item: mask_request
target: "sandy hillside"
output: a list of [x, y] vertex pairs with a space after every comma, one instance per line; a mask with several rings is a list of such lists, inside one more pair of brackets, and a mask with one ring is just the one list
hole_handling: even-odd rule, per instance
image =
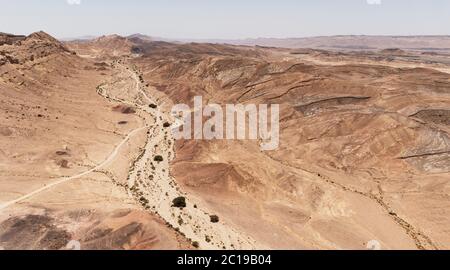
[[[105, 62], [89, 61], [77, 56], [58, 41], [42, 32], [19, 38], [17, 43], [0, 45], [0, 92], [2, 123], [0, 127], [0, 246], [6, 249], [62, 249], [72, 240], [80, 241], [84, 249], [171, 249], [188, 248], [192, 245], [183, 237], [167, 227], [163, 220], [142, 208], [115, 180], [128, 173], [129, 165], [139, 154], [139, 149], [145, 144], [145, 122], [136, 108], [111, 101], [99, 95], [96, 90], [100, 84], [117, 84], [113, 68]], [[125, 85], [134, 82], [131, 78]]]

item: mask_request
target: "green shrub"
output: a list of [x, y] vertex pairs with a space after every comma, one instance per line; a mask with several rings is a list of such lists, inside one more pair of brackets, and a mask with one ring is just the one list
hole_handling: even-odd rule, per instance
[[186, 198], [184, 197], [177, 197], [179, 198], [175, 198], [172, 202], [173, 202], [173, 207], [180, 208], [185, 208], [187, 206], [186, 202]]
[[210, 218], [211, 222], [214, 223], [218, 223], [219, 221], [219, 217], [216, 215], [211, 215]]

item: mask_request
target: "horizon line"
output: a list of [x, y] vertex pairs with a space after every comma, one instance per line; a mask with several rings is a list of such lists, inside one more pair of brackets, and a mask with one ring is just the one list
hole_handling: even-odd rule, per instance
[[89, 37], [90, 38], [96, 38], [116, 35], [122, 37], [127, 38], [136, 35], [140, 35], [151, 38], [158, 38], [168, 40], [200, 40], [198, 41], [207, 40], [212, 40], [225, 41], [229, 40], [233, 41], [246, 40], [270, 39], [277, 40], [298, 39], [319, 38], [342, 37], [399, 37], [403, 38], [414, 37], [450, 37], [450, 34], [425, 34], [397, 35], [379, 34], [381, 35], [361, 34], [344, 34], [322, 35], [302, 36], [280, 37], [273, 37], [267, 36], [253, 37], [231, 38], [201, 38], [179, 37], [167, 37], [156, 35], [137, 33], [128, 34], [108, 33], [103, 34], [95, 35], [84, 35], [73, 37], [60, 37], [54, 36], [58, 39], [77, 39]]
[[85, 39], [105, 37], [114, 35], [126, 38], [136, 35], [140, 35], [151, 38], [158, 38], [160, 39], [178, 41], [189, 40], [196, 41], [194, 40], [203, 41], [211, 40], [222, 41], [237, 41], [254, 40], [265, 39], [280, 40], [297, 39], [320, 38], [345, 37], [398, 37], [402, 38], [423, 37], [450, 37], [450, 34], [412, 34], [408, 35], [402, 34], [397, 34], [393, 35], [385, 34], [374, 35], [370, 34], [343, 34], [321, 35], [301, 36], [279, 37], [262, 36], [258, 37], [227, 38], [201, 38], [179, 37], [167, 37], [156, 35], [145, 34], [137, 32], [131, 34], [127, 34], [109, 33], [94, 35], [86, 34], [88, 35], [72, 36], [73, 37], [67, 36], [63, 37], [56, 35], [54, 35], [44, 30], [40, 30], [31, 32], [27, 34], [7, 32], [0, 31], [1, 34], [6, 34], [20, 36], [28, 36], [34, 33], [40, 32], [44, 32], [54, 37], [59, 40], [70, 40]]

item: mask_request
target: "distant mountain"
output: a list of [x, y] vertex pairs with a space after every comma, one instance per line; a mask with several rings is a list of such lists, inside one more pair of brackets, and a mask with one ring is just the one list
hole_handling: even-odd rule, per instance
[[69, 42], [64, 43], [71, 49], [78, 52], [79, 55], [84, 56], [94, 57], [105, 56], [111, 56], [118, 57], [128, 55], [132, 49], [133, 44], [128, 38], [117, 35], [105, 35], [94, 39], [86, 40], [77, 40]]
[[7, 34], [0, 34], [0, 66], [6, 64], [22, 64], [29, 61], [33, 61], [42, 58], [55, 54], [70, 54], [71, 52], [59, 41], [46, 33], [41, 31], [41, 32], [32, 33], [28, 36], [18, 36]]
[[127, 36], [127, 38], [131, 40], [136, 39], [138, 39], [146, 41], [150, 41], [161, 40], [150, 36], [149, 36], [137, 33], [138, 34], [135, 34]]
[[[130, 40], [135, 39], [139, 39], [145, 41], [171, 41], [168, 39], [157, 37], [150, 36], [138, 33], [126, 36], [121, 36]], [[67, 42], [84, 42], [91, 41], [100, 38], [103, 36], [87, 35], [85, 36], [66, 38], [59, 39], [62, 41]], [[120, 36], [118, 35], [112, 34], [114, 35], [104, 35], [103, 37], [108, 36]]]
[[443, 50], [450, 50], [450, 36], [363, 36], [365, 35], [357, 36], [350, 35], [348, 36], [325, 36], [321, 37], [291, 38], [282, 39], [274, 38], [240, 39], [232, 40], [221, 39], [199, 40], [181, 40], [185, 42], [198, 42], [215, 43], [239, 45], [272, 47], [293, 48], [310, 48], [334, 50], [377, 50], [393, 48], [397, 48], [407, 50], [436, 51]]
[[92, 40], [98, 38], [98, 36], [88, 35], [85, 36], [69, 38], [61, 38], [60, 40], [64, 42], [79, 41], [87, 41]]
[[[296, 49], [301, 48], [311, 48], [316, 49], [354, 51], [364, 50], [368, 51], [373, 50], [380, 50], [396, 48], [406, 50], [429, 51], [450, 51], [450, 36], [381, 36], [349, 35], [325, 36], [298, 38], [266, 38], [244, 39], [174, 39], [150, 36], [143, 34], [138, 33], [123, 37], [135, 43], [157, 41], [161, 41], [175, 43], [202, 43], [225, 44], [251, 46], [275, 47]], [[78, 37], [80, 38], [62, 39], [64, 41], [77, 42], [83, 42], [97, 39], [99, 37], [93, 36]]]
[[26, 36], [22, 35], [16, 35], [5, 33], [0, 32], [0, 46], [6, 44], [10, 45], [20, 40], [22, 40], [26, 38]]

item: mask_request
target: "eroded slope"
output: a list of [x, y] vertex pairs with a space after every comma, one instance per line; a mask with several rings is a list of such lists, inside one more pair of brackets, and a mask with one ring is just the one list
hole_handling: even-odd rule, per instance
[[[164, 54], [150, 52], [135, 61], [144, 72], [144, 78], [153, 86], [167, 95], [173, 103], [191, 103], [193, 96], [202, 95], [205, 102], [222, 104], [235, 103], [281, 103], [281, 147], [274, 152], [261, 152], [256, 141], [178, 141], [176, 147], [177, 158], [173, 163], [173, 173], [177, 181], [189, 192], [196, 195], [236, 228], [272, 248], [303, 248], [332, 249], [365, 248], [369, 240], [379, 240], [385, 249], [425, 249], [448, 248], [450, 241], [446, 229], [450, 223], [448, 219], [449, 139], [445, 121], [427, 121], [429, 114], [420, 121], [412, 116], [423, 110], [445, 110], [450, 103], [450, 78], [448, 74], [425, 68], [399, 68], [393, 66], [346, 63], [341, 61], [339, 65], [315, 64], [276, 50], [243, 48], [241, 53], [222, 50], [220, 46], [205, 50], [192, 43], [190, 53], [186, 53], [186, 45], [173, 46]], [[313, 52], [308, 59], [315, 57]]]
[[56, 40], [41, 31], [19, 41], [0, 46], [3, 61], [0, 65], [0, 93], [2, 122], [0, 126], [0, 247], [7, 249], [65, 249], [71, 240], [80, 241], [82, 249], [169, 249], [190, 248], [191, 244], [182, 236], [169, 228], [160, 218], [147, 212], [129, 197], [125, 189], [117, 184], [114, 175], [127, 175], [130, 163], [139, 156], [139, 149], [145, 142], [144, 134], [145, 120], [132, 108], [123, 108], [121, 102], [110, 102], [95, 91], [99, 85], [115, 81], [113, 68], [104, 62], [88, 61], [77, 56]]

